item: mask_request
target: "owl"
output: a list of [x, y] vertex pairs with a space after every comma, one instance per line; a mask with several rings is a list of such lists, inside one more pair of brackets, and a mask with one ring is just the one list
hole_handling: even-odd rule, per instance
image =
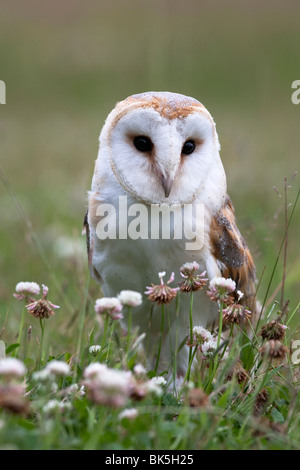
[[[84, 224], [86, 229], [89, 267], [92, 275], [100, 284], [105, 297], [115, 297], [121, 290], [131, 290], [145, 293], [146, 287], [158, 283], [158, 273], [174, 274], [174, 286], [180, 282], [180, 268], [183, 264], [196, 261], [208, 279], [220, 276], [233, 279], [237, 287], [244, 295], [242, 301], [253, 312], [255, 308], [255, 269], [251, 255], [237, 227], [233, 205], [227, 193], [226, 176], [219, 153], [220, 147], [214, 120], [206, 108], [194, 98], [171, 92], [147, 92], [131, 96], [118, 103], [108, 116], [100, 134], [100, 145], [88, 198], [88, 209]], [[189, 333], [189, 295], [180, 295], [180, 306], [176, 311], [176, 302], [171, 302], [167, 307], [168, 321], [165, 321], [158, 371], [171, 373], [172, 359], [177, 354], [176, 369], [177, 377], [184, 377], [188, 366], [189, 348], [184, 344]], [[155, 364], [161, 329], [161, 305], [151, 304], [145, 294], [142, 305], [133, 309], [132, 324], [145, 334], [145, 349], [150, 369]], [[218, 306], [202, 290], [194, 293], [193, 324], [211, 329], [218, 318]], [[174, 213], [168, 224], [170, 236], [162, 236], [162, 217], [155, 232], [150, 226], [153, 221], [152, 208], [172, 208]], [[193, 235], [201, 234], [198, 244], [192, 244], [187, 233], [180, 232], [184, 221]], [[183, 217], [175, 220], [175, 213]]]

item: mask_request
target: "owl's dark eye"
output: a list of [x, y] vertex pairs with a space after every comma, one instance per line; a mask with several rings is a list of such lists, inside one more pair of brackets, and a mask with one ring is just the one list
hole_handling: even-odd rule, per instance
[[195, 141], [193, 140], [187, 140], [184, 144], [182, 148], [182, 154], [187, 155], [193, 153], [196, 147]]
[[153, 148], [153, 144], [150, 138], [146, 136], [136, 136], [133, 141], [134, 145], [138, 151], [143, 152], [150, 152], [152, 149]]

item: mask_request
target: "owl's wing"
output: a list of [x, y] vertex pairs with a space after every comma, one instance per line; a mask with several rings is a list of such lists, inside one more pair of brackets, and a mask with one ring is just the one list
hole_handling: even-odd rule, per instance
[[91, 239], [90, 228], [88, 220], [88, 210], [87, 210], [84, 218], [83, 225], [82, 234], [85, 235], [86, 235], [86, 245], [87, 249], [88, 259], [89, 268], [91, 267], [91, 263], [93, 251], [92, 241]]
[[84, 217], [82, 234], [87, 236], [86, 237], [86, 242], [88, 258], [88, 264], [91, 276], [99, 281], [101, 281], [99, 274], [95, 271], [92, 260], [93, 258], [93, 244], [94, 246], [92, 233], [90, 229], [89, 216], [89, 211], [88, 209]]
[[254, 317], [256, 309], [255, 292], [255, 268], [253, 260], [249, 250], [236, 224], [236, 220], [233, 206], [229, 197], [227, 197], [224, 207], [218, 212], [212, 220], [210, 230], [210, 237], [213, 255], [221, 268], [222, 276], [233, 279], [236, 283], [237, 289], [241, 291], [244, 295], [240, 302], [244, 304], [251, 311]]
[[83, 227], [83, 234], [86, 233], [86, 239], [88, 258], [88, 263], [90, 272], [92, 277], [101, 283], [102, 281], [101, 276], [95, 268], [93, 264], [94, 238], [95, 238], [97, 223], [99, 222], [99, 218], [97, 216], [97, 209], [99, 205], [101, 198], [97, 191], [89, 191], [88, 196], [88, 208], [84, 218]]

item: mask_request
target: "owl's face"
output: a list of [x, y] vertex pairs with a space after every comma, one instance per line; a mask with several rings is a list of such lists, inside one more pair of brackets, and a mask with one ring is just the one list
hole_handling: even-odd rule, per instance
[[212, 198], [222, 198], [226, 191], [226, 182], [225, 175], [219, 154], [219, 143], [213, 119], [201, 103], [191, 98], [176, 94], [164, 92], [157, 93], [153, 92], [130, 97], [118, 104], [108, 117], [100, 136], [100, 147], [98, 160], [99, 166], [104, 159], [108, 160], [115, 177], [122, 187], [139, 201], [147, 203], [187, 204], [209, 189]]

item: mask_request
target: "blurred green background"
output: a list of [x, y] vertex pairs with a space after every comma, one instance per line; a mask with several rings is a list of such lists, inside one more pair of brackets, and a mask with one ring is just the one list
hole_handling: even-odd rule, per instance
[[[284, 177], [290, 178], [298, 168], [300, 139], [300, 107], [291, 103], [291, 83], [300, 77], [300, 1], [279, 1], [165, 0], [51, 0], [1, 0], [0, 15], [0, 79], [5, 81], [7, 89], [7, 105], [0, 105], [0, 144], [1, 168], [7, 179], [6, 184], [0, 184], [0, 202], [1, 212], [0, 241], [1, 245], [0, 328], [4, 329], [3, 337], [14, 339], [17, 335], [21, 306], [12, 296], [16, 282], [23, 280], [42, 282], [50, 286], [49, 299], [63, 306], [54, 319], [49, 320], [49, 328], [53, 329], [52, 347], [64, 350], [66, 338], [71, 342], [78, 326], [75, 320], [85, 303], [84, 296], [88, 275], [84, 243], [81, 233], [82, 222], [86, 207], [86, 192], [90, 185], [98, 146], [98, 137], [105, 118], [116, 102], [131, 94], [149, 90], [173, 91], [193, 96], [202, 102], [214, 117], [222, 146], [221, 155], [227, 173], [229, 193], [234, 203], [239, 226], [255, 258], [258, 278], [263, 275], [259, 293], [263, 299], [284, 231], [283, 192]], [[286, 295], [295, 309], [299, 293], [300, 262], [299, 257], [299, 209], [292, 222], [289, 235]], [[290, 203], [294, 202], [300, 183], [296, 175], [288, 192]], [[282, 279], [282, 258], [269, 293], [272, 294]], [[100, 289], [92, 280], [90, 290], [90, 309]], [[25, 224], [31, 224], [38, 238], [34, 241]], [[22, 219], [12, 192], [25, 213]], [[272, 187], [278, 188], [282, 198]]]

